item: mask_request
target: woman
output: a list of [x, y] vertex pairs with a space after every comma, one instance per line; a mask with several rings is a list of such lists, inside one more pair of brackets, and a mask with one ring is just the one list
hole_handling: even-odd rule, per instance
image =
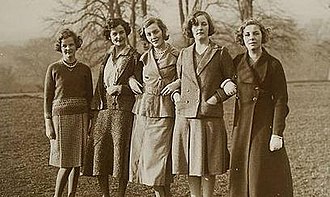
[[135, 49], [130, 46], [128, 42], [128, 36], [131, 31], [129, 24], [120, 18], [116, 18], [108, 20], [104, 30], [105, 37], [111, 41], [113, 45], [109, 49], [101, 66], [94, 98], [93, 99], [92, 108], [98, 110], [98, 114], [95, 120], [95, 125], [93, 125], [94, 154], [93, 171], [93, 175], [97, 177], [98, 181], [103, 197], [109, 197], [109, 174], [119, 180], [118, 192], [118, 196], [124, 196], [128, 180], [128, 173], [129, 153], [130, 139], [133, 120], [132, 108], [135, 101], [134, 95], [128, 85], [128, 78], [134, 75], [137, 79], [141, 78], [141, 66], [138, 62], [139, 56]]
[[[188, 18], [185, 28], [185, 32], [188, 38], [193, 38], [194, 42], [191, 46], [182, 49], [177, 63], [178, 67], [179, 81], [181, 85], [180, 91], [173, 94], [173, 97], [176, 103], [177, 115], [174, 129], [172, 150], [173, 160], [173, 174], [187, 174], [191, 196], [195, 197], [204, 196], [213, 196], [213, 192], [215, 181], [215, 175], [225, 173], [229, 165], [229, 153], [227, 147], [227, 138], [224, 120], [223, 119], [223, 106], [222, 102], [235, 92], [235, 85], [231, 80], [233, 63], [230, 55], [225, 47], [221, 47], [210, 40], [210, 36], [214, 33], [214, 26], [209, 14], [203, 11], [196, 11]], [[223, 89], [227, 90], [224, 93]]]
[[49, 66], [45, 78], [44, 105], [46, 132], [47, 137], [50, 139], [50, 164], [60, 168], [57, 175], [55, 190], [55, 197], [61, 197], [65, 186], [68, 180], [68, 196], [75, 196], [80, 170], [82, 164], [87, 132], [89, 124], [90, 103], [92, 98], [93, 89], [92, 88], [92, 78], [90, 68], [77, 60], [75, 56], [77, 49], [79, 49], [82, 43], [82, 39], [69, 29], [64, 29], [59, 34], [55, 47], [57, 51], [62, 53], [62, 59], [54, 63]]
[[174, 105], [171, 99], [170, 94], [178, 87], [177, 84], [173, 83], [176, 79], [176, 63], [178, 51], [169, 44], [165, 42], [168, 38], [167, 32], [167, 28], [163, 22], [158, 18], [151, 17], [145, 20], [142, 26], [141, 35], [142, 39], [147, 40], [152, 47], [142, 55], [140, 60], [143, 62], [143, 85], [132, 81], [132, 90], [139, 94], [133, 109], [133, 113], [135, 114], [134, 123], [132, 134], [130, 166], [130, 181], [147, 185], [153, 186], [157, 197], [170, 197], [169, 188], [171, 180], [170, 156], [172, 132], [174, 121]]
[[230, 174], [230, 196], [235, 197], [267, 197], [282, 196], [287, 197], [292, 196], [292, 182], [289, 163], [286, 151], [283, 145], [283, 133], [285, 126], [285, 119], [289, 111], [287, 104], [288, 98], [285, 75], [280, 61], [268, 53], [262, 45], [268, 41], [268, 30], [260, 23], [253, 19], [247, 21], [242, 24], [237, 33], [237, 39], [240, 44], [246, 48], [246, 52], [237, 56], [234, 60], [235, 74], [238, 89], [235, 114], [235, 123], [236, 127], [233, 132], [232, 142]]

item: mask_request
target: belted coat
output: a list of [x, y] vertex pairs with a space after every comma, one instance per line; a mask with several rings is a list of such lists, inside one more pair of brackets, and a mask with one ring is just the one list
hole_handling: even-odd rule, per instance
[[231, 147], [230, 176], [230, 197], [272, 197], [279, 196], [288, 197], [292, 196], [292, 182], [289, 162], [285, 148], [272, 152], [269, 149], [269, 144], [272, 133], [282, 137], [285, 127], [285, 120], [289, 111], [287, 103], [288, 99], [286, 80], [282, 66], [279, 60], [269, 54], [264, 48], [261, 57], [252, 65], [248, 65], [248, 53], [240, 54], [234, 58], [234, 65], [235, 79], [237, 84], [238, 90], [236, 99], [234, 123], [235, 127], [233, 133]]

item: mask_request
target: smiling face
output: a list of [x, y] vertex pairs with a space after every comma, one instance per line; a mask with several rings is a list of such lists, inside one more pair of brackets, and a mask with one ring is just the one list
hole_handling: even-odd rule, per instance
[[207, 18], [203, 15], [200, 15], [195, 18], [196, 20], [194, 24], [192, 25], [191, 30], [194, 38], [197, 39], [204, 39], [208, 37], [209, 33], [209, 26]]
[[124, 46], [126, 45], [127, 37], [124, 27], [121, 25], [116, 26], [118, 27], [112, 28], [111, 27], [110, 33], [110, 37], [111, 41], [114, 45], [119, 47]]
[[61, 52], [64, 60], [68, 62], [75, 60], [75, 54], [77, 50], [76, 43], [75, 45], [74, 39], [73, 37], [69, 37], [67, 38], [63, 38], [61, 41]]
[[247, 49], [247, 50], [251, 51], [252, 50], [257, 50], [261, 49], [262, 45], [262, 33], [259, 26], [257, 25], [249, 25], [245, 27], [243, 31], [243, 38], [244, 44]]
[[164, 46], [165, 45], [165, 41], [163, 35], [163, 33], [161, 29], [156, 23], [152, 23], [151, 25], [145, 28], [145, 34], [148, 41], [152, 46], [156, 48], [160, 48]]

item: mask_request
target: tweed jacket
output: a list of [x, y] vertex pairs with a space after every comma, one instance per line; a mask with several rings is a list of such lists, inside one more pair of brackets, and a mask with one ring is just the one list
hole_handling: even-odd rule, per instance
[[133, 113], [149, 117], [174, 117], [174, 110], [175, 108], [170, 96], [170, 95], [164, 96], [160, 94], [162, 89], [167, 85], [173, 82], [177, 79], [176, 64], [179, 51], [168, 43], [166, 43], [167, 47], [166, 51], [159, 60], [155, 60], [152, 49], [150, 49], [142, 55], [140, 59], [143, 63], [143, 92], [141, 95], [137, 95], [135, 104], [133, 108]]
[[121, 58], [125, 58], [121, 62], [120, 70], [113, 85], [122, 85], [122, 90], [120, 95], [113, 97], [111, 103], [107, 103], [106, 96], [106, 89], [104, 81], [104, 75], [105, 67], [109, 59], [109, 58], [113, 58], [114, 54], [114, 46], [112, 46], [107, 53], [100, 67], [100, 72], [92, 103], [92, 109], [97, 110], [111, 109], [115, 109], [127, 111], [131, 111], [135, 101], [135, 97], [128, 84], [129, 77], [133, 76], [141, 82], [142, 70], [142, 65], [139, 61], [140, 56], [135, 49], [131, 47], [127, 47], [125, 51], [121, 53]]
[[[215, 117], [223, 117], [223, 106], [222, 102], [228, 98], [224, 92], [220, 87], [221, 84], [224, 80], [232, 77], [233, 69], [233, 62], [231, 57], [226, 48], [218, 45], [211, 41], [203, 56], [199, 64], [195, 66], [194, 56], [195, 44], [181, 50], [177, 64], [178, 76], [181, 88], [181, 100], [175, 104], [179, 115], [180, 114], [188, 118], [195, 118], [200, 116]], [[218, 102], [214, 105], [208, 104], [206, 101], [214, 95], [218, 98]]]

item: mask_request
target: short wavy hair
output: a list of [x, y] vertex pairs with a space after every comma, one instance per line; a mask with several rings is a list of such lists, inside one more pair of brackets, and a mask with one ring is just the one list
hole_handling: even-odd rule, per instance
[[111, 29], [115, 28], [120, 25], [124, 28], [127, 37], [131, 33], [131, 29], [130, 24], [121, 18], [112, 18], [114, 19], [109, 19], [106, 21], [106, 25], [104, 27], [103, 34], [107, 40], [110, 40], [110, 35]]
[[192, 26], [197, 24], [197, 17], [200, 16], [205, 16], [208, 22], [209, 28], [208, 36], [210, 36], [214, 34], [215, 33], [215, 29], [214, 24], [212, 20], [210, 15], [207, 12], [199, 10], [196, 10], [189, 16], [185, 23], [184, 28], [184, 35], [189, 38], [193, 38], [192, 27]]
[[148, 42], [148, 41], [145, 34], [145, 29], [151, 25], [155, 23], [161, 29], [164, 40], [168, 40], [169, 39], [168, 30], [167, 26], [164, 23], [160, 18], [152, 17], [150, 17], [145, 20], [144, 20], [140, 29], [139, 30], [139, 34], [141, 39]]
[[250, 19], [243, 22], [235, 33], [235, 39], [237, 43], [243, 46], [244, 46], [243, 33], [245, 28], [250, 25], [255, 25], [259, 26], [262, 36], [262, 44], [263, 44], [267, 43], [269, 39], [270, 29], [271, 28], [267, 28], [256, 19]]
[[68, 39], [66, 38], [72, 37], [74, 41], [76, 47], [78, 50], [81, 46], [83, 42], [82, 38], [79, 36], [77, 36], [77, 34], [71, 30], [67, 28], [62, 30], [58, 33], [58, 35], [56, 39], [55, 46], [55, 50], [59, 52], [63, 52], [61, 50], [61, 44], [63, 39]]

